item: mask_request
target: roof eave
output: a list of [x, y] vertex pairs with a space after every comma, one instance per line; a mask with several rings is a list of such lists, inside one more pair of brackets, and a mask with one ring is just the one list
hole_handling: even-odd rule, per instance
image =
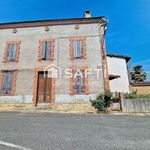
[[82, 24], [97, 23], [100, 21], [98, 20], [105, 18], [102, 16], [98, 17], [86, 18], [77, 18], [67, 19], [63, 19], [47, 20], [43, 20], [31, 21], [17, 22], [1, 23], [0, 24], [0, 29], [5, 29], [20, 28], [36, 27], [45, 26], [61, 25], [79, 24]]
[[111, 57], [122, 58], [126, 60], [127, 63], [131, 58], [131, 57], [125, 55], [113, 54], [107, 54], [107, 56]]

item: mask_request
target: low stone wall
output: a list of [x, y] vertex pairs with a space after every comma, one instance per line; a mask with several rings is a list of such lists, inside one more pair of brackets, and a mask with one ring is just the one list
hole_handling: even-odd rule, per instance
[[66, 112], [83, 113], [95, 113], [96, 111], [94, 107], [92, 107], [90, 103], [63, 103], [45, 104], [47, 103], [38, 104], [36, 107], [32, 104], [4, 104], [0, 103], [0, 112], [7, 111], [37, 111], [35, 110], [54, 112]]
[[28, 104], [32, 103], [32, 99], [33, 95], [16, 95], [14, 96], [0, 96], [0, 104]]
[[122, 102], [122, 111], [128, 113], [150, 113], [150, 99], [123, 99]]

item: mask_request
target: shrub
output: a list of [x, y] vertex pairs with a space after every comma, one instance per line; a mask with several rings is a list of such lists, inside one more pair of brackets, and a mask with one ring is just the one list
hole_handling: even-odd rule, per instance
[[91, 98], [90, 101], [93, 107], [95, 107], [95, 108], [99, 114], [99, 112], [106, 112], [108, 107], [109, 107], [113, 99], [113, 95], [110, 91], [106, 91], [106, 92], [100, 94], [96, 97], [97, 98], [92, 100]]
[[150, 99], [150, 94], [139, 94], [139, 98], [141, 98]]
[[124, 94], [124, 98], [131, 99], [137, 99], [138, 97], [137, 90], [135, 91], [130, 92], [132, 93], [126, 93]]

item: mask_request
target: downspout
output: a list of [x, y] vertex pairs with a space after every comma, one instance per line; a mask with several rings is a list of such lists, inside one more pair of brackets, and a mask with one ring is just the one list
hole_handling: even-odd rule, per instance
[[[108, 21], [105, 19], [106, 22], [102, 23], [100, 22], [105, 18], [102, 18], [98, 23], [99, 36], [100, 40], [101, 49], [100, 50], [102, 62], [102, 72], [103, 76], [102, 74], [103, 78], [103, 81], [104, 91], [111, 89], [109, 87], [109, 82], [108, 84], [108, 88], [106, 85], [107, 82], [106, 81], [105, 69], [108, 69], [104, 67], [109, 67], [104, 65], [107, 65], [107, 62], [105, 61], [108, 61], [103, 59], [107, 59], [106, 55], [105, 57], [106, 53], [104, 53], [104, 48], [105, 40], [104, 39], [105, 35], [106, 31], [105, 33], [105, 28], [107, 25]], [[102, 35], [101, 34], [100, 32], [101, 28], [102, 26], [104, 29], [104, 31]], [[107, 70], [106, 70], [107, 72], [109, 71]]]

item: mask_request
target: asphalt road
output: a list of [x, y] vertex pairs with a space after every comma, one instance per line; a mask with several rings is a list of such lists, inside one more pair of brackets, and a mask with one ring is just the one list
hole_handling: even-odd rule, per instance
[[135, 117], [121, 116], [99, 115], [86, 115], [64, 114], [40, 113], [0, 113], [0, 150], [55, 150], [150, 150], [150, 117]]

